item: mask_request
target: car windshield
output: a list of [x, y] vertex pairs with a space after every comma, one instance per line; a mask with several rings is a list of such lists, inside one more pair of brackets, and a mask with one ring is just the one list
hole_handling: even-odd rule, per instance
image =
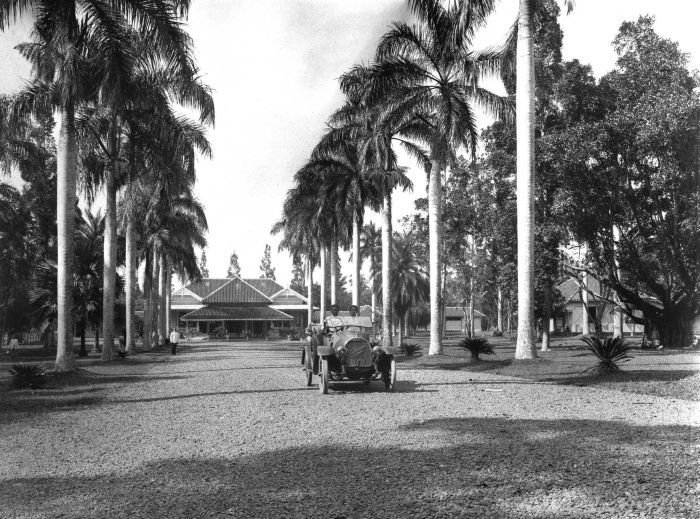
[[344, 327], [356, 327], [363, 328], [372, 329], [372, 325], [371, 318], [367, 316], [337, 316], [342, 322]]

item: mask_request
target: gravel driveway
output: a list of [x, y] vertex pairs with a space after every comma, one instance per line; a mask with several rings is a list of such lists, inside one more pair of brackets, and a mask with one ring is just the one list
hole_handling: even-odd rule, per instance
[[89, 385], [53, 390], [11, 392], [0, 404], [0, 517], [127, 518], [193, 517], [404, 518], [409, 517], [580, 518], [700, 518], [700, 415], [697, 402], [632, 394], [608, 389], [541, 384], [485, 373], [435, 369], [399, 370], [396, 394], [385, 393], [382, 383], [341, 385], [323, 397], [316, 387], [304, 388], [299, 344], [245, 342], [229, 344], [205, 343], [182, 346], [177, 356], [152, 352], [112, 363], [83, 365], [91, 373]]

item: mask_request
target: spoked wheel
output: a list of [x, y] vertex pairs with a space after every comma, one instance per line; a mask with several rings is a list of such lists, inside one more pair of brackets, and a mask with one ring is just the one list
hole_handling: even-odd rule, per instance
[[390, 365], [390, 369], [388, 377], [385, 380], [385, 386], [387, 391], [392, 392], [394, 391], [396, 380], [396, 361], [392, 358]]
[[319, 387], [321, 394], [327, 394], [329, 385], [329, 373], [328, 358], [322, 358], [321, 380], [320, 381]]

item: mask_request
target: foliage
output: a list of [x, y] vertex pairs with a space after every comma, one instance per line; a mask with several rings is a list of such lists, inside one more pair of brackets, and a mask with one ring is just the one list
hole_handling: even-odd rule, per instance
[[473, 360], [480, 360], [479, 355], [483, 354], [494, 355], [493, 347], [489, 344], [487, 339], [482, 337], [476, 337], [472, 338], [466, 338], [461, 341], [458, 346], [470, 352]]
[[399, 352], [405, 355], [409, 356], [420, 355], [421, 346], [415, 343], [402, 342], [399, 348]]
[[202, 249], [201, 259], [200, 257], [199, 265], [199, 269], [203, 278], [208, 278], [209, 276], [209, 271], [207, 266], [207, 262], [206, 251]]
[[240, 277], [241, 270], [240, 268], [238, 256], [235, 250], [230, 257], [229, 266], [227, 272], [227, 278]]
[[38, 365], [31, 365], [15, 364], [8, 370], [12, 376], [12, 387], [16, 389], [23, 389], [27, 388], [32, 389], [38, 389], [45, 385], [47, 381], [46, 373], [44, 368]]
[[275, 270], [272, 266], [271, 261], [271, 250], [270, 245], [266, 244], [265, 246], [264, 255], [261, 261], [260, 268], [261, 274], [260, 278], [265, 278], [275, 280]]
[[593, 369], [601, 373], [606, 374], [621, 371], [617, 363], [627, 361], [633, 357], [630, 354], [631, 346], [621, 337], [617, 337], [601, 339], [597, 336], [587, 336], [582, 339], [590, 351], [594, 353], [599, 360], [599, 364]]

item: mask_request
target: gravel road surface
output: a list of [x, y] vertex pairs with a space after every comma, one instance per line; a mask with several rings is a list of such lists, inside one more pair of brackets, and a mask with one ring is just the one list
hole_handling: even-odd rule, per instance
[[400, 518], [695, 518], [700, 517], [700, 415], [697, 402], [633, 394], [609, 389], [542, 384], [485, 373], [438, 369], [399, 369], [396, 393], [385, 393], [382, 383], [338, 385], [325, 397], [314, 387], [304, 387], [299, 344], [249, 342], [185, 344], [176, 356], [153, 352], [106, 364], [85, 364], [91, 384], [63, 389], [11, 392], [0, 408], [0, 518], [177, 518], [181, 517]]

